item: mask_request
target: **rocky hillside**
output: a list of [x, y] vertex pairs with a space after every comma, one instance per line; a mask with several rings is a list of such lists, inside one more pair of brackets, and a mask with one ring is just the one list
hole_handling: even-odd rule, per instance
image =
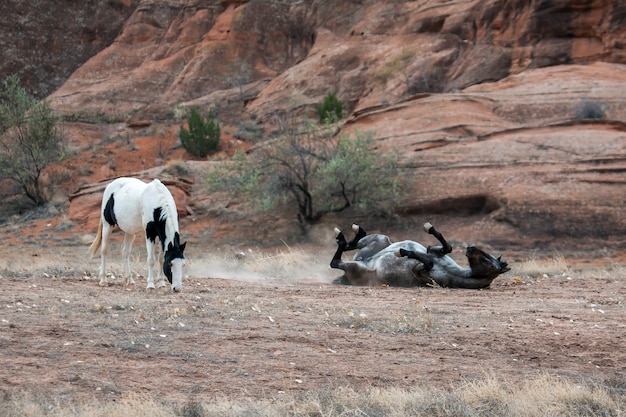
[[139, 0], [115, 0], [103, 1], [89, 0], [78, 2], [63, 0], [54, 0], [34, 3], [28, 0], [3, 0], [0, 4], [0, 79], [4, 80], [10, 74], [19, 74], [23, 85], [33, 95], [40, 98], [46, 97], [62, 85], [73, 72], [88, 60], [110, 44], [119, 34], [126, 20], [136, 8]]
[[[93, 165], [84, 181], [125, 174], [163, 163], [175, 153], [145, 157], [140, 164], [112, 164], [111, 159], [124, 159], [129, 147], [153, 151], [160, 144], [158, 136], [140, 139], [145, 146], [128, 144], [138, 136], [136, 126], [160, 126], [161, 142], [179, 123], [175, 118], [179, 106], [217, 106], [230, 134], [241, 137], [244, 130], [271, 132], [276, 126], [275, 110], [309, 114], [330, 90], [346, 105], [345, 131], [374, 130], [380, 152], [394, 151], [403, 154], [411, 191], [399, 209], [398, 234], [429, 216], [455, 225], [460, 238], [534, 247], [579, 243], [581, 247], [591, 239], [623, 244], [626, 231], [624, 208], [626, 189], [626, 109], [623, 98], [626, 87], [626, 4], [620, 0], [444, 1], [305, 0], [297, 1], [119, 0], [106, 2], [87, 2], [72, 16], [90, 14], [98, 17], [75, 27], [78, 32], [102, 36], [55, 36], [58, 52], [78, 51], [70, 58], [56, 57], [39, 76], [40, 83], [59, 78], [73, 69], [68, 62], [81, 64], [50, 97], [56, 109], [80, 121], [94, 123], [83, 138], [93, 144], [81, 148]], [[41, 51], [28, 59], [27, 37], [17, 36], [10, 41], [23, 59], [21, 73], [37, 76]], [[1, 15], [13, 15], [20, 9], [31, 38], [36, 38], [32, 15], [24, 12], [25, 2], [13, 0], [0, 7], [14, 7]], [[83, 226], [86, 216], [77, 209], [94, 204], [80, 198], [72, 199], [72, 221]], [[105, 142], [101, 137], [126, 139], [106, 143], [107, 153], [98, 152], [94, 146]], [[125, 15], [122, 29], [110, 44], [105, 42]], [[197, 204], [195, 216], [209, 209]], [[102, 31], [104, 21], [112, 23], [109, 31]]]

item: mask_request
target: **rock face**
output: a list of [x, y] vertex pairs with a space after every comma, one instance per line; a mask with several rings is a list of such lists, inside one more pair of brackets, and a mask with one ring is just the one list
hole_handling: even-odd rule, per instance
[[245, 114], [268, 131], [275, 127], [277, 109], [308, 115], [330, 90], [338, 95], [347, 111], [344, 131], [374, 130], [380, 152], [401, 152], [411, 189], [397, 212], [406, 218], [421, 218], [428, 215], [479, 217], [501, 237], [532, 236], [541, 244], [551, 244], [558, 236], [623, 240], [626, 233], [624, 214], [626, 155], [626, 110], [623, 100], [626, 71], [626, 3], [620, 0], [466, 1], [462, 2], [345, 0], [288, 2], [264, 0], [249, 1], [145, 0], [129, 2], [108, 2], [119, 13], [135, 8], [114, 41], [78, 68], [50, 98], [57, 109], [70, 114], [89, 113], [167, 120], [179, 105], [218, 106], [221, 116], [235, 126]]
[[[440, 213], [484, 213], [496, 220], [507, 223], [523, 234], [549, 239], [557, 236], [619, 238], [626, 232], [623, 206], [626, 188], [626, 109], [618, 95], [626, 73], [626, 66], [602, 63], [589, 65], [571, 65], [529, 70], [494, 83], [476, 85], [454, 94], [433, 94], [381, 108], [365, 109], [351, 120], [346, 129], [374, 129], [382, 148], [401, 150], [411, 171], [415, 193], [400, 211], [413, 214]], [[601, 119], [591, 118], [596, 112], [603, 115]]]
[[0, 4], [0, 79], [4, 80], [10, 74], [19, 74], [23, 86], [34, 96], [44, 98], [60, 87], [77, 68], [108, 45], [119, 35], [124, 23], [138, 4], [140, 0], [82, 1], [52, 0], [34, 3], [27, 0], [3, 0]]
[[208, 102], [215, 91], [233, 88], [233, 96], [240, 86], [263, 79], [272, 81], [248, 108], [264, 118], [297, 96], [300, 107], [319, 102], [329, 90], [334, 90], [350, 110], [422, 92], [453, 92], [480, 83], [497, 81], [507, 76], [530, 69], [566, 64], [603, 62], [626, 63], [626, 4], [617, 0], [555, 0], [535, 2], [469, 1], [461, 4], [436, 2], [324, 1], [291, 2], [263, 1], [174, 1], [142, 0], [115, 42], [81, 67], [53, 96], [60, 108], [70, 111], [82, 110], [127, 112], [145, 110], [158, 104], [170, 106], [205, 97]]
[[78, 109], [95, 112], [118, 113], [171, 111], [175, 105], [204, 97], [218, 90], [231, 89], [235, 91], [248, 82], [274, 77], [305, 58], [315, 39], [314, 20], [306, 15], [313, 12], [300, 3], [259, 1], [250, 2], [196, 1], [179, 0], [169, 1], [148, 0], [141, 2], [114, 43], [83, 65], [53, 96], [57, 107], [62, 110], [72, 112]]

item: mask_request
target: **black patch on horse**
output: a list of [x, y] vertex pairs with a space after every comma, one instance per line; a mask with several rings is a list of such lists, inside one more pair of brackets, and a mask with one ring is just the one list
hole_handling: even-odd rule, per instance
[[153, 212], [153, 220], [147, 223], [146, 228], [146, 236], [152, 243], [156, 243], [156, 238], [159, 237], [161, 244], [162, 251], [164, 250], [166, 218], [161, 219], [162, 207], [156, 207]]
[[117, 222], [114, 211], [114, 196], [112, 193], [111, 195], [105, 206], [103, 213], [103, 215], [108, 224], [112, 226], [116, 226]]
[[163, 271], [169, 282], [172, 283], [172, 279], [171, 264], [174, 259], [184, 259], [184, 250], [187, 242], [180, 244], [180, 237], [178, 232], [175, 232], [173, 242], [170, 242], [167, 249], [164, 254]]

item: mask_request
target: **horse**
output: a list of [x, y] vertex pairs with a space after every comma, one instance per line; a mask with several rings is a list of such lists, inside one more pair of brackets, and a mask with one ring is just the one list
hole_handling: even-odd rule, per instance
[[[144, 233], [146, 242], [148, 270], [147, 289], [155, 289], [155, 275], [154, 270], [157, 259], [157, 252], [156, 239], [159, 238], [161, 245], [157, 260], [162, 261], [162, 269], [175, 293], [182, 289], [183, 267], [185, 263], [184, 252], [187, 243], [180, 243], [177, 211], [174, 199], [168, 189], [156, 178], [150, 184], [135, 178], [121, 177], [108, 184], [104, 191], [101, 207], [101, 213], [97, 235], [90, 248], [92, 258], [100, 248], [101, 260], [99, 275], [99, 286], [107, 286], [106, 267], [106, 258], [109, 248], [109, 240], [114, 227], [118, 226], [124, 233], [124, 241], [122, 249], [125, 271], [125, 285], [135, 284], [130, 269], [130, 257], [133, 243], [137, 235]], [[167, 285], [158, 268], [156, 273], [158, 289]]]
[[[437, 231], [431, 223], [427, 222], [424, 226], [424, 230], [435, 237], [442, 245], [426, 247], [417, 242], [408, 240], [392, 243], [388, 236], [379, 234], [369, 235], [359, 226], [354, 224], [352, 228], [357, 235], [348, 243], [342, 232], [335, 227], [335, 232], [338, 248], [331, 261], [330, 266], [344, 271], [344, 275], [334, 280], [334, 284], [362, 286], [377, 286], [384, 285], [405, 287], [438, 285], [442, 287], [476, 289], [487, 288], [497, 276], [510, 270], [506, 262], [489, 254], [474, 246], [466, 247], [469, 268], [460, 267], [448, 254], [453, 250], [441, 233]], [[348, 250], [358, 250], [351, 261], [342, 261], [342, 253]]]

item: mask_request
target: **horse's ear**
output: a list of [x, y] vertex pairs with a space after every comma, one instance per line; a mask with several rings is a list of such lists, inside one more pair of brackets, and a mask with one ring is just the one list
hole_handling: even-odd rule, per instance
[[181, 252], [183, 252], [185, 250], [186, 244], [188, 242], [185, 242], [180, 245]]
[[173, 245], [172, 242], [169, 242], [168, 247], [168, 251], [173, 249]]

